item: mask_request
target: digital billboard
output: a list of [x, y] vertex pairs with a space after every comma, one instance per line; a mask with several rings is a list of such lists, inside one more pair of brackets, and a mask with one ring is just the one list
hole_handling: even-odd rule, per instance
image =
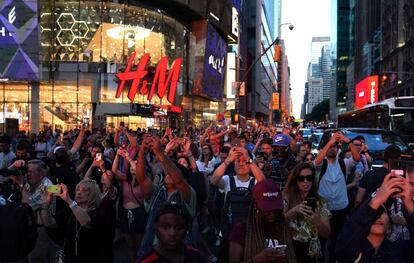
[[39, 80], [39, 52], [37, 2], [36, 0], [6, 0], [0, 2], [0, 78], [12, 80], [26, 80], [28, 81]]
[[366, 105], [378, 102], [378, 75], [375, 75], [367, 77], [365, 79], [361, 81], [356, 85], [355, 96], [355, 106], [359, 109], [360, 109]]
[[211, 99], [221, 100], [223, 96], [225, 76], [226, 67], [227, 45], [225, 41], [216, 30], [213, 25], [206, 20], [201, 20], [199, 21], [193, 21], [191, 30], [196, 39], [196, 43], [194, 47], [195, 58], [194, 75], [194, 81], [193, 94], [207, 97]]
[[227, 47], [226, 42], [219, 34], [214, 27], [208, 22], [207, 29], [206, 44], [205, 48], [204, 63], [203, 77], [202, 88], [202, 93], [206, 95], [211, 98], [221, 100], [223, 97], [225, 74], [226, 69], [225, 64], [227, 53]]

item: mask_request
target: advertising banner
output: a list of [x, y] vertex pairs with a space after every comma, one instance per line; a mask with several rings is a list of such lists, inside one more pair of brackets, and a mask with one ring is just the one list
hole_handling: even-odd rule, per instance
[[280, 96], [278, 92], [274, 92], [273, 94], [272, 92], [272, 110], [278, 110], [280, 106], [279, 103], [279, 98]]
[[193, 94], [207, 97], [211, 99], [222, 100], [223, 96], [225, 76], [226, 66], [227, 47], [226, 42], [219, 34], [214, 27], [206, 20], [192, 22], [192, 31], [196, 38], [195, 64], [194, 83]]
[[38, 17], [37, 10], [38, 8], [36, 0], [16, 0], [12, 1], [9, 0], [0, 2], [0, 79], [21, 80], [32, 81], [39, 80], [39, 62]]
[[355, 106], [359, 109], [360, 109], [366, 105], [378, 102], [378, 75], [374, 75], [368, 77], [361, 81], [356, 85], [355, 96]]

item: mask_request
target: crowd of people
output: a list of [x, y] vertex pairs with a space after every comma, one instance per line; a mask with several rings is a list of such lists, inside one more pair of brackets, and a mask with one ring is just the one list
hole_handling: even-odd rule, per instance
[[389, 145], [383, 154], [384, 164], [382, 168], [372, 169], [373, 159], [363, 137], [348, 138], [337, 130], [316, 156], [311, 153], [311, 144], [303, 139], [299, 130], [285, 128], [280, 133], [275, 126], [262, 124], [237, 130], [234, 126], [212, 126], [202, 129], [189, 124], [182, 130], [167, 129], [160, 131], [140, 129], [133, 131], [121, 126], [113, 132], [82, 128], [65, 132], [48, 130], [37, 135], [20, 133], [13, 137], [0, 135], [0, 262], [38, 263], [55, 262], [116, 262], [114, 240], [121, 236], [128, 249], [128, 262], [232, 262], [264, 263], [269, 262], [300, 263], [333, 262], [414, 262], [414, 164], [407, 160], [403, 173], [388, 166], [391, 160], [401, 160], [401, 149], [394, 145]]

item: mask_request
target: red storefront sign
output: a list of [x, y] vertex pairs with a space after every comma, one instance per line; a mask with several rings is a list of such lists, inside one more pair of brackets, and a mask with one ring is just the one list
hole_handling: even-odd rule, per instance
[[360, 109], [366, 105], [378, 102], [378, 75], [374, 75], [368, 77], [361, 81], [356, 85], [355, 104], [358, 109]]
[[125, 72], [117, 73], [116, 76], [120, 81], [116, 94], [116, 98], [120, 97], [127, 81], [132, 81], [130, 89], [128, 93], [128, 97], [132, 103], [133, 102], [138, 91], [144, 95], [148, 94], [148, 101], [151, 101], [157, 85], [157, 94], [159, 98], [163, 98], [169, 85], [169, 90], [167, 100], [172, 104], [174, 103], [180, 71], [181, 70], [182, 58], [175, 59], [168, 73], [167, 79], [166, 77], [168, 62], [168, 57], [165, 56], [161, 58], [156, 68], [155, 73], [150, 90], [148, 87], [148, 81], [142, 79], [149, 73], [145, 68], [150, 57], [150, 53], [146, 53], [141, 59], [135, 71], [131, 71], [132, 66], [134, 65], [134, 60], [137, 52], [133, 52], [128, 62]]

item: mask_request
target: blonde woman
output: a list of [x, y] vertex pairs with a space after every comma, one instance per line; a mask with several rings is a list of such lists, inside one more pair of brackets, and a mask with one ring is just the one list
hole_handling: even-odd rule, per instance
[[[101, 192], [97, 184], [94, 180], [82, 180], [76, 187], [75, 196], [75, 200], [72, 200], [69, 195], [67, 186], [63, 184], [59, 184], [59, 191], [55, 194], [67, 203], [72, 213], [64, 227], [65, 231], [65, 244], [64, 248], [65, 254], [65, 261], [69, 263], [72, 262], [106, 262], [102, 250], [104, 245], [105, 231], [109, 231], [105, 228], [104, 219], [104, 215], [100, 209], [101, 197]], [[50, 209], [51, 193], [45, 191], [42, 217], [44, 222], [49, 226], [57, 225], [50, 213]]]

